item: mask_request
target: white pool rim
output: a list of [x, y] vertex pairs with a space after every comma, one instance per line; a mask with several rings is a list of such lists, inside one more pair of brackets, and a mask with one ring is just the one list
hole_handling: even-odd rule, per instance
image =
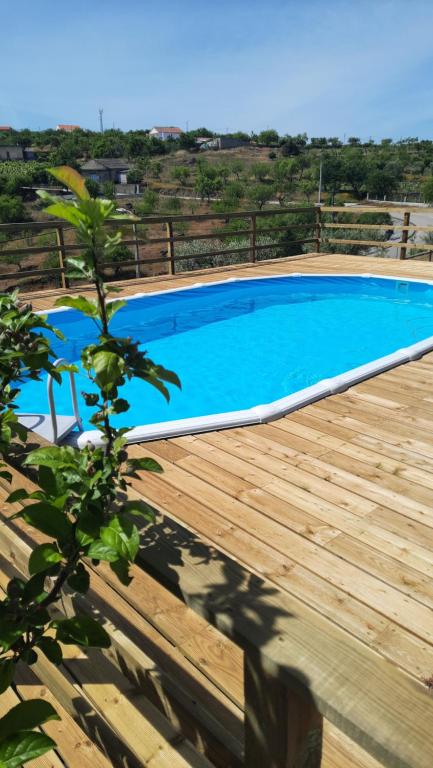
[[[349, 370], [332, 378], [324, 379], [314, 385], [302, 389], [290, 395], [268, 403], [260, 404], [247, 409], [168, 421], [134, 427], [125, 436], [128, 443], [150, 441], [217, 430], [270, 422], [325, 397], [343, 392], [353, 385], [401, 364], [416, 360], [428, 352], [433, 351], [433, 335], [426, 339], [365, 364]], [[200, 282], [175, 288], [135, 294], [123, 298], [128, 301], [227, 283], [302, 277], [313, 278], [355, 277], [397, 281], [401, 283], [415, 283], [433, 286], [433, 280], [423, 280], [416, 278], [365, 273], [295, 273], [265, 275], [243, 278], [230, 277], [224, 280]], [[97, 430], [87, 430], [78, 434], [76, 444], [81, 448], [90, 443], [97, 445], [102, 445], [101, 433]], [[44, 316], [74, 310], [70, 307], [57, 307], [36, 313]]]

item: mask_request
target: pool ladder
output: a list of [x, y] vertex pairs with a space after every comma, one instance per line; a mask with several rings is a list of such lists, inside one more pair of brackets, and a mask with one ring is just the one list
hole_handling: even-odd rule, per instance
[[[69, 370], [70, 389], [73, 414], [72, 416], [57, 415], [55, 405], [53, 390], [54, 378], [50, 373], [47, 380], [47, 396], [48, 400], [49, 414], [27, 413], [18, 413], [19, 422], [28, 429], [35, 432], [49, 442], [57, 444], [71, 432], [76, 426], [82, 432], [82, 421], [79, 413], [76, 390], [74, 372]], [[56, 368], [63, 364], [68, 364], [67, 360], [63, 358], [57, 358], [53, 364]]]

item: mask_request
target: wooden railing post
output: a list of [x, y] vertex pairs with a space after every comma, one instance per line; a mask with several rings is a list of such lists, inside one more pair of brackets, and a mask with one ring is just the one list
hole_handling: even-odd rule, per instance
[[59, 259], [59, 265], [62, 270], [61, 275], [61, 284], [62, 288], [69, 288], [69, 281], [65, 273], [65, 246], [63, 234], [63, 230], [61, 226], [56, 226], [56, 235], [57, 247]]
[[[403, 219], [403, 225], [408, 227], [410, 223], [410, 211], [405, 211]], [[402, 231], [401, 242], [404, 243], [408, 243], [408, 238], [409, 232], [407, 228]], [[407, 249], [403, 245], [400, 249], [399, 258], [404, 260], [406, 257], [406, 253]]]
[[167, 239], [167, 248], [169, 263], [169, 274], [174, 275], [175, 273], [174, 248], [174, 242], [173, 225], [171, 221], [166, 223]]
[[250, 236], [251, 254], [251, 260], [254, 264], [256, 261], [256, 232], [257, 224], [256, 215], [252, 213], [251, 218], [251, 232]]
[[245, 768], [320, 768], [322, 753], [323, 719], [316, 707], [310, 692], [298, 679], [293, 678], [293, 687], [289, 687], [278, 677], [278, 671], [265, 669], [260, 653], [256, 648], [249, 648], [244, 655], [245, 717]]
[[316, 252], [320, 254], [321, 246], [321, 231], [322, 227], [321, 222], [321, 209], [320, 205], [317, 205], [315, 211], [316, 209]]
[[137, 224], [133, 222], [132, 228], [135, 242], [134, 245], [135, 256], [136, 266], [135, 264], [136, 277], [139, 278], [141, 277], [140, 263], [140, 254], [139, 250], [138, 237]]

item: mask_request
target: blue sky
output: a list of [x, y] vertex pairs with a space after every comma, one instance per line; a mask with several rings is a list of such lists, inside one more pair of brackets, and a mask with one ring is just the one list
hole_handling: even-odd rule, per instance
[[127, 130], [167, 124], [193, 128], [204, 125], [216, 131], [255, 130], [274, 127], [282, 133], [306, 132], [311, 136], [325, 135], [400, 138], [406, 136], [433, 137], [433, 54], [432, 50], [433, 4], [431, 0], [293, 0], [226, 0], [208, 1], [108, 0], [24, 0], [7, 3], [3, 0], [0, 36], [0, 124], [44, 129], [66, 121], [92, 129], [98, 129], [98, 107], [103, 105], [105, 126]]

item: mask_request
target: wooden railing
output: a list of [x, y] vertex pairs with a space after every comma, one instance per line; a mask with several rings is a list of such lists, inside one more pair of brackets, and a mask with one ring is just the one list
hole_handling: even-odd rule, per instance
[[[406, 206], [355, 205], [351, 206], [309, 206], [194, 215], [148, 216], [122, 226], [124, 234], [123, 244], [131, 249], [131, 259], [104, 263], [105, 268], [120, 271], [129, 268], [137, 278], [148, 275], [150, 267], [157, 265], [164, 273], [175, 274], [180, 262], [190, 259], [203, 263], [212, 258], [237, 257], [253, 263], [260, 257], [262, 251], [274, 251], [276, 259], [299, 245], [299, 252], [305, 251], [304, 246], [312, 251], [326, 253], [329, 248], [355, 246], [370, 255], [377, 255], [378, 250], [395, 248], [400, 259], [423, 257], [427, 254], [431, 261], [433, 243], [411, 240], [411, 234], [433, 232], [433, 225], [420, 225], [411, 220], [412, 213], [431, 214], [433, 223], [433, 208], [417, 208]], [[54, 278], [65, 288], [69, 287], [67, 272], [66, 257], [82, 250], [82, 246], [70, 239], [71, 228], [62, 221], [20, 222], [0, 225], [0, 236], [22, 233], [21, 243], [41, 233], [53, 233], [53, 243], [38, 245], [17, 244], [17, 238], [0, 248], [0, 259], [5, 262], [5, 270], [0, 270], [0, 283], [5, 281], [22, 282], [30, 278], [48, 281]], [[13, 270], [7, 268], [8, 257], [22, 256], [23, 260], [33, 255], [57, 253], [58, 266]], [[179, 245], [208, 240], [220, 242], [222, 247], [209, 251], [179, 255]], [[402, 217], [402, 223], [363, 224], [362, 216], [373, 213], [397, 214]], [[286, 217], [281, 225], [281, 218], [298, 214], [306, 215], [304, 221], [295, 220], [294, 228], [306, 235], [298, 239], [282, 240], [277, 236], [291, 229]], [[350, 232], [401, 232], [401, 240], [357, 238], [350, 238]], [[209, 225], [209, 231], [186, 234], [176, 233], [179, 228], [190, 224]], [[227, 224], [234, 220], [246, 223], [245, 227], [230, 231], [211, 227], [212, 222]], [[164, 235], [158, 237], [143, 235], [142, 230], [159, 226], [163, 227]], [[276, 226], [260, 226], [260, 219], [274, 217]], [[246, 239], [247, 243], [223, 245], [228, 239]], [[153, 249], [160, 245], [162, 250], [158, 257], [144, 252]], [[346, 231], [349, 236], [333, 237], [333, 230]], [[345, 217], [354, 215], [361, 220], [350, 224]], [[257, 241], [262, 235], [272, 238], [264, 244]], [[118, 220], [107, 225], [119, 227]], [[345, 214], [343, 222], [340, 214]]]
[[[125, 235], [121, 244], [133, 249], [134, 258], [117, 262], [104, 262], [104, 268], [122, 268], [133, 267], [137, 278], [144, 276], [142, 268], [158, 264], [165, 268], [169, 274], [175, 274], [177, 263], [190, 259], [203, 260], [219, 256], [245, 255], [245, 260], [255, 262], [262, 250], [282, 249], [309, 244], [319, 247], [317, 220], [320, 213], [313, 206], [267, 210], [240, 211], [235, 213], [215, 213], [196, 215], [148, 216], [120, 225]], [[13, 280], [23, 280], [30, 277], [59, 277], [62, 287], [69, 287], [65, 260], [68, 255], [83, 250], [82, 245], [67, 240], [64, 233], [71, 232], [70, 226], [61, 221], [0, 224], [0, 235], [22, 231], [28, 236], [35, 233], [55, 232], [56, 243], [40, 245], [5, 247], [0, 250], [0, 259], [20, 255], [24, 258], [33, 255], [57, 252], [59, 261], [58, 267], [0, 272], [0, 281]], [[288, 224], [260, 228], [260, 218], [278, 217], [295, 214], [311, 214], [311, 221], [296, 223], [296, 228], [314, 232], [311, 236], [288, 241], [276, 240], [262, 245], [256, 241], [261, 236], [271, 236], [288, 230]], [[176, 245], [196, 241], [223, 241], [235, 238], [246, 238], [249, 244], [239, 247], [235, 245], [197, 254], [177, 255]], [[177, 226], [191, 223], [216, 222], [228, 223], [232, 221], [247, 221], [249, 226], [232, 231], [218, 230], [184, 235], [175, 233]], [[165, 237], [140, 237], [140, 226], [149, 227], [162, 224], [165, 228]], [[158, 257], [140, 257], [140, 248], [156, 246], [163, 246], [164, 254]], [[107, 225], [119, 228], [119, 221], [114, 220]]]
[[[158, 264], [159, 274], [176, 274], [182, 261], [193, 260], [198, 266], [218, 257], [222, 265], [235, 257], [253, 263], [261, 258], [261, 253], [272, 251], [274, 259], [307, 250], [318, 253], [325, 253], [341, 245], [342, 253], [348, 247], [355, 248], [367, 255], [382, 255], [385, 250], [394, 248], [399, 259], [432, 257], [433, 243], [411, 239], [418, 233], [433, 233], [433, 225], [419, 225], [410, 218], [415, 213], [433, 216], [433, 208], [422, 208], [372, 205], [334, 206], [312, 206], [191, 215], [169, 216], [147, 216], [130, 223], [122, 223], [123, 244], [131, 250], [131, 259], [104, 263], [104, 268], [115, 270], [117, 280], [125, 268], [137, 278], [148, 276], [149, 270]], [[36, 288], [44, 281], [56, 280], [64, 289], [69, 287], [66, 257], [82, 250], [82, 246], [71, 239], [73, 230], [64, 221], [45, 221], [41, 222], [20, 222], [0, 225], [0, 285], [22, 284], [30, 278], [36, 278]], [[12, 269], [7, 260], [49, 254], [57, 254], [58, 266], [38, 266], [27, 269]], [[195, 253], [179, 254], [179, 245], [201, 242], [214, 241], [221, 244], [221, 248]], [[401, 216], [402, 224], [397, 222], [376, 224], [363, 223], [362, 216], [373, 213], [384, 213]], [[378, 240], [367, 238], [370, 232], [402, 232], [399, 240], [384, 239]], [[50, 244], [23, 245], [38, 235], [49, 233], [53, 238]], [[228, 224], [232, 221], [243, 222], [244, 226], [234, 230], [213, 227], [211, 223]], [[209, 229], [189, 234], [179, 233], [178, 229], [191, 224]], [[278, 237], [289, 230], [304, 234], [301, 238], [290, 239]], [[148, 236], [147, 230], [162, 227], [162, 236]], [[350, 238], [351, 232], [366, 233], [366, 238]], [[293, 226], [287, 221], [299, 214], [305, 215], [305, 220], [293, 219]], [[358, 222], [347, 222], [347, 216], [357, 216]], [[276, 218], [276, 226], [269, 226], [269, 217]], [[259, 243], [260, 236], [269, 236], [266, 243]], [[108, 226], [119, 227], [119, 221], [111, 221]], [[158, 245], [162, 248], [158, 255], [152, 253]], [[10, 239], [1, 246], [4, 234]], [[341, 237], [341, 232], [347, 232], [349, 237]], [[261, 220], [267, 218], [267, 223], [261, 225]], [[15, 232], [20, 237], [10, 238]]]
[[[413, 249], [431, 254], [433, 250], [433, 244], [420, 241], [409, 242], [409, 233], [427, 232], [433, 232], [433, 208], [402, 206], [386, 206], [354, 205], [352, 206], [321, 206], [322, 218], [323, 214], [334, 217], [339, 214], [362, 216], [367, 214], [378, 213], [396, 214], [402, 216], [402, 224], [394, 223], [373, 224], [360, 222], [352, 223], [337, 221], [326, 221], [321, 224], [320, 238], [322, 251], [326, 249], [326, 244], [341, 245], [351, 245], [367, 247], [373, 249], [383, 249], [394, 248], [399, 249], [399, 259], [416, 258], [406, 254]], [[398, 231], [402, 233], [400, 241], [392, 240], [377, 240], [340, 238], [334, 238], [327, 234], [328, 229], [331, 234], [333, 229], [344, 230], [368, 231], [372, 232], [379, 231]], [[413, 213], [432, 216], [432, 225], [419, 225], [410, 220]]]

